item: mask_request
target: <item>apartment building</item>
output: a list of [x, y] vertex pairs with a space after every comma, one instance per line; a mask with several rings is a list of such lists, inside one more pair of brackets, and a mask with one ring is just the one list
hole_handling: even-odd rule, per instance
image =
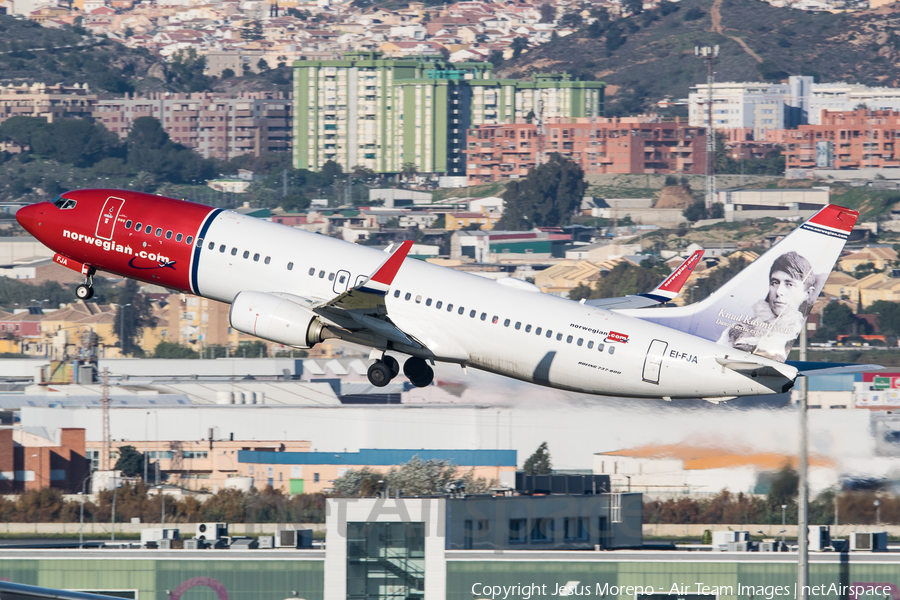
[[823, 112], [821, 124], [801, 125], [798, 129], [786, 131], [785, 149], [786, 169], [815, 168], [854, 169], [864, 168], [900, 167], [900, 149], [897, 144], [900, 137], [900, 111], [873, 111], [861, 109], [851, 111]]
[[[713, 84], [712, 94], [713, 112], [713, 128], [718, 129], [728, 129], [751, 128], [755, 140], [764, 140], [766, 131], [796, 126], [807, 121], [810, 111], [810, 91], [814, 86], [812, 77], [792, 76], [786, 84], [750, 82], [717, 82]], [[705, 83], [692, 86], [689, 95], [689, 123], [694, 126], [709, 126], [709, 88]]]
[[704, 170], [706, 137], [704, 128], [690, 126], [677, 120], [669, 122], [656, 122], [646, 117], [603, 119], [576, 119], [577, 122], [558, 122], [545, 124], [543, 136], [539, 136], [537, 126], [533, 124], [487, 125], [470, 129], [468, 133], [467, 162], [467, 174], [470, 185], [524, 177], [537, 163], [538, 154], [545, 160], [548, 153], [559, 153], [580, 164], [586, 174], [613, 173], [672, 173], [701, 174]]
[[291, 144], [290, 136], [291, 102], [281, 92], [245, 92], [236, 96], [213, 93], [172, 94], [154, 93], [147, 96], [98, 101], [92, 116], [124, 140], [127, 136], [135, 119], [150, 116], [159, 120], [172, 140], [194, 150], [206, 158], [218, 158], [227, 160], [239, 155], [289, 151]]
[[35, 83], [31, 85], [23, 84], [16, 86], [0, 87], [0, 123], [11, 117], [21, 116], [45, 118], [49, 123], [61, 118], [90, 118], [98, 100], [97, 94], [91, 94], [87, 83], [68, 86], [62, 84], [48, 85], [41, 83]]
[[387, 59], [379, 52], [346, 52], [342, 60], [295, 61], [294, 126], [294, 166], [318, 170], [328, 160], [339, 162], [347, 171], [358, 165], [380, 173], [400, 173], [409, 162], [421, 173], [443, 173], [460, 176], [465, 173], [465, 133], [468, 128], [488, 123], [508, 123], [544, 112], [544, 117], [572, 118], [599, 115], [603, 106], [603, 83], [571, 81], [567, 75], [541, 75], [524, 82], [493, 79], [491, 63], [471, 62], [450, 63], [434, 58]]

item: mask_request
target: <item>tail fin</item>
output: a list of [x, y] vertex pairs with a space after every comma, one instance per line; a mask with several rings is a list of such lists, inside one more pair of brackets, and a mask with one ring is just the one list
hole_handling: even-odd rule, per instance
[[628, 314], [731, 347], [778, 361], [784, 362], [848, 237], [859, 215], [857, 211], [829, 204], [779, 242], [702, 302], [685, 307], [636, 310]]

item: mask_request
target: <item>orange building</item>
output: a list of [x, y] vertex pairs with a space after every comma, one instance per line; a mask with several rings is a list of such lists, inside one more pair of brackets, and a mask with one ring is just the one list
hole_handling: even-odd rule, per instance
[[[900, 111], [872, 111], [862, 109], [853, 111], [823, 111], [821, 125], [801, 125], [795, 130], [786, 130], [786, 167], [790, 169], [824, 167], [842, 169], [900, 167], [900, 148], [897, 141], [900, 136]], [[820, 158], [817, 164], [817, 150]]]
[[575, 123], [549, 123], [545, 125], [543, 139], [539, 138], [535, 124], [484, 125], [467, 131], [467, 173], [469, 184], [487, 183], [512, 178], [522, 178], [535, 166], [537, 153], [559, 153], [580, 164], [586, 174], [615, 173], [671, 173], [700, 174], [704, 172], [706, 135], [704, 127], [693, 127], [679, 121], [656, 122], [646, 117], [602, 119], [592, 124], [589, 119], [580, 119]]

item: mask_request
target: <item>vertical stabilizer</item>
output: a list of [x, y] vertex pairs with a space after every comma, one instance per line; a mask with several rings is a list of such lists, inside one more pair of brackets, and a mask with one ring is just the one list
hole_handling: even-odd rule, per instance
[[667, 309], [645, 309], [626, 312], [632, 316], [656, 323], [734, 348], [779, 361], [784, 362], [830, 272], [838, 258], [859, 215], [857, 211], [829, 204], [784, 238], [702, 302], [690, 306]]

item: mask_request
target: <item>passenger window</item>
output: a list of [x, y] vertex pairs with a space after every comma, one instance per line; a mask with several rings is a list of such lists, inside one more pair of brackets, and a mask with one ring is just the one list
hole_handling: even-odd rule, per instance
[[481, 313], [480, 320], [484, 321], [486, 318], [486, 313]]
[[536, 335], [540, 336], [542, 332], [542, 328], [541, 327], [537, 327], [535, 330]]
[[442, 301], [437, 301], [436, 305], [435, 305], [437, 309], [441, 309], [443, 304]]
[[395, 298], [399, 297], [401, 292], [399, 291], [401, 290], [395, 290], [394, 295]]
[[170, 229], [169, 231], [167, 231], [165, 236], [167, 240], [171, 239], [173, 235], [173, 233]]
[[244, 251], [243, 254], [243, 258], [245, 259], [249, 258], [249, 251]]
[[254, 262], [258, 262], [260, 257], [260, 255], [259, 253], [255, 253], [253, 257]]
[[[193, 236], [188, 236], [185, 241], [186, 244], [190, 245], [193, 241]], [[202, 239], [201, 242], [202, 244]]]
[[504, 322], [504, 327], [508, 327], [509, 326], [511, 322], [510, 319], [506, 319]]
[[233, 256], [237, 255], [237, 253], [238, 249], [235, 247], [233, 247], [231, 251], [231, 255]]
[[461, 315], [463, 315], [465, 308], [461, 306], [458, 310], [458, 314]]
[[515, 326], [515, 330], [520, 330], [521, 326], [521, 322], [516, 322]]
[[132, 221], [131, 220], [127, 220], [125, 224], [125, 228], [128, 229], [130, 229], [132, 225]]
[[329, 282], [334, 281], [335, 275], [334, 273], [329, 273], [328, 280], [331, 281]]
[[422, 296], [421, 295], [417, 295], [415, 299], [415, 302], [418, 304], [420, 304], [422, 300]]
[[469, 316], [471, 317], [469, 318], [474, 318], [476, 315], [476, 311], [474, 310], [470, 310]]
[[289, 270], [289, 271], [293, 269], [294, 264], [293, 262], [289, 262], [287, 265], [287, 270]]
[[224, 253], [226, 249], [226, 247], [223, 243], [223, 245], [220, 245], [219, 249], [220, 253]]
[[309, 274], [310, 276], [314, 276], [315, 274], [315, 268], [310, 268], [309, 270]]
[[527, 326], [526, 324], [525, 331], [526, 333], [530, 333], [532, 328], [532, 327], [529, 323]]
[[452, 312], [453, 308], [454, 305], [451, 303], [447, 305], [447, 310], [448, 312]]
[[[208, 247], [209, 250], [213, 250], [215, 246], [214, 242], [209, 242]], [[178, 234], [179, 238], [181, 235], [182, 234]], [[178, 241], [180, 241], [180, 239], [175, 240]]]
[[[573, 339], [573, 336], [569, 335], [568, 337], [567, 335], [566, 342], [568, 343], [572, 343]], [[579, 344], [580, 346], [580, 343]]]
[[[177, 235], [176, 233], [176, 242], [181, 242], [183, 238], [183, 234], [182, 233], [178, 233]], [[213, 247], [209, 248], [212, 249], [212, 248]]]
[[608, 353], [611, 355], [615, 353], [615, 347], [611, 345], [609, 348], [609, 349]]
[[135, 226], [135, 230], [136, 232], [140, 232], [142, 227], [142, 225], [139, 221]]
[[595, 343], [591, 340], [592, 341], [588, 341], [587, 347], [588, 349], [592, 349], [594, 344]]
[[406, 293], [404, 297], [406, 301], [409, 301], [411, 298], [411, 293]]
[[325, 274], [324, 270], [320, 270], [318, 276], [320, 278], [324, 278]]
[[264, 263], [268, 265], [271, 261], [271, 257], [267, 256], [264, 261]]
[[[552, 337], [552, 330], [547, 330], [546, 335], [546, 336], [548, 339]], [[559, 337], [558, 339], [562, 338], [561, 337], [561, 333]]]
[[432, 302], [432, 299], [430, 298], [428, 298], [425, 303], [427, 307], [428, 306], [431, 306]]
[[578, 346], [582, 346], [584, 341], [583, 338], [579, 338], [576, 343], [577, 345]]
[[146, 225], [144, 231], [146, 234], [150, 234], [152, 230], [152, 225]]
[[603, 353], [605, 345], [602, 343], [598, 343], [598, 351]]
[[156, 228], [155, 232], [155, 236], [158, 237], [160, 237], [161, 236], [163, 231], [162, 228]]
[[[346, 280], [346, 276], [345, 275], [341, 275], [339, 279], [339, 283], [343, 284]], [[268, 262], [268, 259], [267, 260]]]
[[[196, 243], [198, 248], [202, 248], [203, 242], [203, 238], [198, 238]], [[193, 237], [189, 236], [186, 241], [187, 244], [191, 244]]]

